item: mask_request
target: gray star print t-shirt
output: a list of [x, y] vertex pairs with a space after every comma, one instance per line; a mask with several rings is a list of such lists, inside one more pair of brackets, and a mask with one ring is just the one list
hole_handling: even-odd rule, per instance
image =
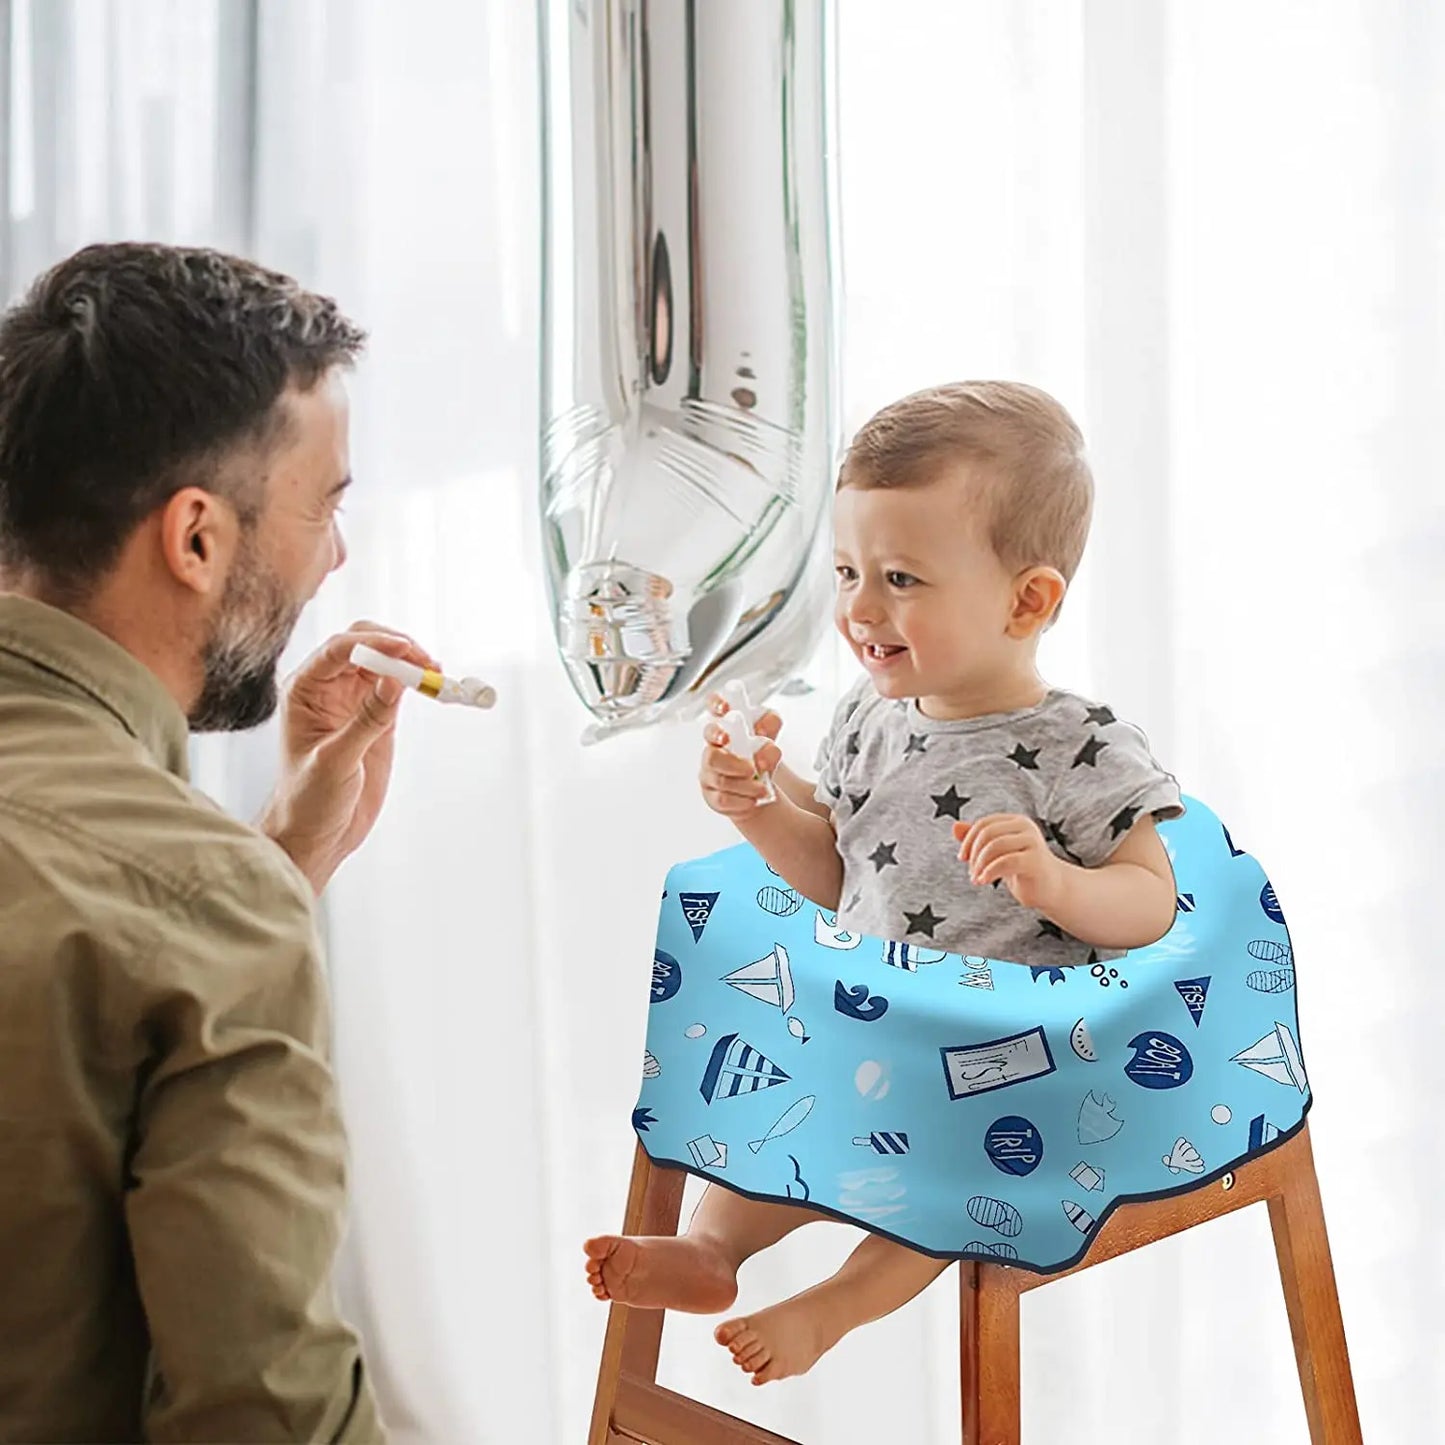
[[1105, 863], [1138, 818], [1169, 819], [1184, 814], [1178, 782], [1154, 761], [1143, 733], [1102, 706], [1065, 690], [1052, 689], [1032, 708], [957, 720], [933, 720], [920, 712], [915, 699], [883, 699], [866, 675], [845, 694], [817, 754], [816, 798], [831, 807], [844, 871], [837, 925], [841, 929], [957, 954], [1052, 967], [1118, 958], [1124, 951], [1090, 947], [1041, 915], [1018, 904], [1002, 882], [982, 889], [970, 882], [952, 831], [955, 820], [973, 821], [994, 813], [1020, 813], [1037, 821], [1054, 854], [1090, 869]]

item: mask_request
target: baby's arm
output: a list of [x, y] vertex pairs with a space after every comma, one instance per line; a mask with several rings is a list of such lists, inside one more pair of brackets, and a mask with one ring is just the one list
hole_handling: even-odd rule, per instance
[[[716, 811], [728, 817], [767, 862], [794, 889], [822, 907], [836, 911], [841, 893], [842, 869], [831, 812], [813, 797], [813, 788], [784, 765], [776, 740], [782, 721], [776, 712], [764, 711], [754, 725], [754, 732], [770, 740], [754, 759], [742, 759], [728, 749], [728, 737], [714, 721], [705, 730], [706, 744], [699, 778], [705, 800]], [[766, 790], [756, 773], [770, 773], [777, 793], [774, 802], [759, 804]], [[709, 700], [709, 709], [717, 716], [726, 710], [726, 702], [715, 694]]]
[[798, 776], [784, 763], [779, 763], [772, 774], [776, 788], [798, 807], [831, 823], [831, 809], [816, 798], [816, 785]]
[[788, 884], [818, 906], [836, 912], [841, 896], [843, 866], [831, 820], [800, 806], [781, 790], [775, 802], [754, 808], [750, 813], [734, 814], [732, 820], [740, 833]]
[[960, 858], [968, 863], [970, 882], [977, 887], [990, 887], [1001, 880], [1021, 905], [1042, 914], [1075, 937], [1097, 947], [1117, 949], [1141, 948], [1163, 936], [1173, 924], [1177, 897], [1171, 864], [1150, 815], [1137, 822], [1104, 863], [1085, 868], [1064, 860], [1050, 850], [1036, 821], [1023, 815], [999, 814], [954, 826], [961, 843]]
[[1127, 950], [1152, 944], [1170, 930], [1176, 913], [1177, 895], [1172, 867], [1153, 819], [1147, 816], [1136, 823], [1105, 864], [1089, 869], [1055, 858], [1058, 868], [1052, 899], [1039, 910], [1068, 933], [1096, 947]]

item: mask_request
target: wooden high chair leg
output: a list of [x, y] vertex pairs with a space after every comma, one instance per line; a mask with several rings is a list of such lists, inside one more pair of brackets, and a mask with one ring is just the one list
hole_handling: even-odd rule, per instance
[[1020, 1445], [1020, 1296], [1018, 1276], [999, 1266], [963, 1260], [959, 1265], [960, 1289], [960, 1379], [962, 1395], [962, 1445]]
[[1281, 1171], [1280, 1192], [1268, 1198], [1268, 1207], [1312, 1445], [1360, 1445], [1361, 1433], [1348, 1352], [1308, 1130], [1304, 1129], [1292, 1144], [1295, 1155], [1288, 1170]]
[[[655, 1383], [665, 1311], [610, 1305], [588, 1445], [780, 1445], [797, 1445], [783, 1436], [737, 1419]], [[686, 1175], [682, 1169], [655, 1167], [639, 1142], [636, 1150], [622, 1232], [628, 1235], [675, 1235], [678, 1227]]]

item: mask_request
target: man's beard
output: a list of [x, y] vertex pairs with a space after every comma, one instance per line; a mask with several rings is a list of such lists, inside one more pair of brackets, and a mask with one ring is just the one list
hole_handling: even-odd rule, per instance
[[299, 616], [300, 606], [289, 596], [279, 578], [265, 565], [251, 539], [244, 545], [233, 566], [202, 657], [204, 672], [202, 689], [188, 716], [191, 728], [197, 732], [238, 731], [256, 727], [272, 716], [279, 702], [278, 664]]

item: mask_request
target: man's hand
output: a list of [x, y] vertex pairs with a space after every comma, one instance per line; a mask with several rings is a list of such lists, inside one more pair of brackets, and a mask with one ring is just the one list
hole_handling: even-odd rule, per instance
[[319, 894], [342, 861], [367, 837], [382, 807], [390, 779], [399, 704], [404, 688], [393, 679], [378, 679], [349, 662], [353, 646], [363, 642], [381, 652], [439, 671], [439, 664], [409, 637], [361, 620], [323, 645], [286, 681], [282, 707], [282, 774], [276, 791], [263, 814], [259, 827], [288, 853]]
[[[758, 775], [774, 772], [781, 763], [782, 755], [775, 741], [771, 741], [757, 752], [755, 759], [744, 759], [729, 751], [727, 735], [715, 721], [705, 727], [705, 747], [699, 774], [699, 780], [704, 799], [713, 810], [734, 819], [750, 815], [768, 791]], [[782, 718], [775, 712], [767, 709], [757, 719], [753, 731], [759, 736], [775, 740], [782, 726]], [[708, 698], [708, 710], [718, 718], [728, 711], [728, 702], [717, 693]]]
[[960, 841], [959, 858], [970, 865], [970, 880], [979, 887], [990, 886], [1000, 878], [1021, 906], [1046, 913], [1058, 901], [1066, 866], [1050, 849], [1036, 822], [1021, 815], [995, 814], [970, 822], [955, 822], [953, 834]]

